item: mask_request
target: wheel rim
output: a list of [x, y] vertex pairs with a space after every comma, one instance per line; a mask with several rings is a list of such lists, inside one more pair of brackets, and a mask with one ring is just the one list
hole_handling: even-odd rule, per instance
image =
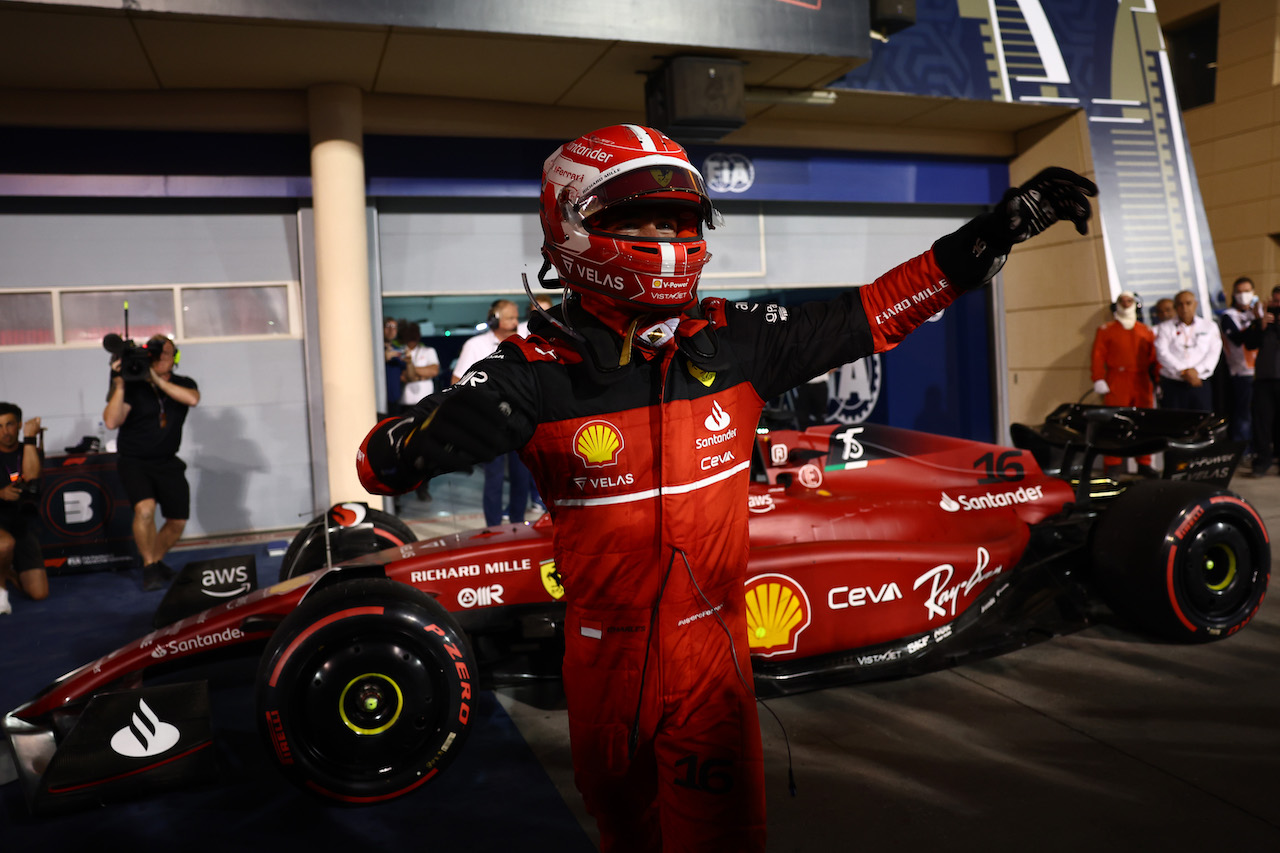
[[1229, 621], [1249, 602], [1252, 585], [1248, 568], [1252, 562], [1252, 550], [1248, 539], [1240, 529], [1222, 520], [1203, 525], [1187, 547], [1183, 570], [1180, 574], [1181, 585], [1191, 608], [1210, 621]]
[[370, 736], [382, 733], [395, 725], [404, 707], [402, 691], [393, 678], [381, 673], [363, 673], [350, 681], [344, 688], [339, 698], [339, 715], [348, 728], [357, 734]]
[[304, 664], [295, 698], [296, 726], [300, 748], [306, 750], [316, 765], [339, 777], [367, 781], [387, 778], [417, 766], [425, 748], [434, 753], [432, 738], [438, 727], [444, 690], [438, 665], [417, 650], [410, 638], [393, 631], [364, 637], [344, 645], [323, 645]]

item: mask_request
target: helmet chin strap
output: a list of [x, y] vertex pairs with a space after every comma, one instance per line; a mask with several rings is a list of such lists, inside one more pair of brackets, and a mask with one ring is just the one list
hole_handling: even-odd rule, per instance
[[[522, 275], [523, 286], [536, 312], [571, 340], [578, 344], [587, 365], [600, 384], [608, 384], [623, 378], [625, 368], [632, 359], [635, 333], [645, 315], [626, 316], [622, 311], [590, 311], [582, 303], [581, 294], [546, 276], [552, 265], [545, 257], [537, 276], [538, 283], [545, 289], [562, 289], [564, 296], [560, 308], [563, 322], [538, 304], [534, 298], [526, 275]], [[675, 334], [676, 347], [691, 361], [708, 370], [722, 370], [729, 365], [722, 357], [715, 339], [709, 332], [699, 303], [695, 301], [679, 316], [695, 322], [699, 329], [691, 334]], [[596, 321], [575, 328], [573, 315], [579, 311]], [[601, 316], [602, 312], [616, 316]], [[608, 367], [604, 362], [615, 362]]]

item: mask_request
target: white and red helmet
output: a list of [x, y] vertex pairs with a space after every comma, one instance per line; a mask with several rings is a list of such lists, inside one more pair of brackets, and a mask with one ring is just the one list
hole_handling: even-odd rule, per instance
[[[543, 253], [568, 288], [597, 293], [643, 311], [679, 311], [697, 300], [697, 284], [702, 269], [709, 258], [701, 226], [714, 227], [715, 212], [700, 174], [682, 147], [659, 131], [629, 123], [600, 129], [560, 146], [544, 163], [540, 209], [544, 240]], [[688, 215], [681, 217], [677, 237], [670, 239], [624, 237], [594, 228], [593, 219], [612, 206], [657, 201], [687, 205]]]

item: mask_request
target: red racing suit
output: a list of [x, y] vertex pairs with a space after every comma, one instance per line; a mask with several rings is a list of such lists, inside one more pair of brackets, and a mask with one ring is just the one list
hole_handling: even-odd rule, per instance
[[[507, 443], [520, 451], [554, 520], [554, 555], [568, 601], [563, 670], [576, 783], [599, 827], [604, 851], [764, 851], [765, 825], [763, 760], [750, 663], [743, 588], [749, 551], [747, 497], [754, 432], [765, 402], [821, 372], [894, 346], [908, 333], [958, 296], [929, 251], [867, 285], [833, 299], [794, 307], [705, 299], [701, 310], [720, 355], [713, 371], [673, 345], [637, 353], [605, 384], [592, 384], [575, 345], [554, 335], [509, 340], [454, 386], [418, 404], [421, 412], [447, 412], [449, 395], [488, 395], [510, 413]], [[459, 458], [433, 463], [432, 473], [466, 461]]]
[[[1105, 379], [1110, 389], [1104, 400], [1104, 405], [1149, 408], [1154, 406], [1153, 376], [1159, 370], [1154, 344], [1154, 334], [1144, 323], [1136, 322], [1132, 329], [1126, 330], [1119, 321], [1111, 320], [1098, 328], [1092, 348], [1091, 381]], [[1118, 457], [1104, 457], [1104, 466], [1117, 466], [1124, 461]], [[1151, 455], [1136, 458], [1139, 464], [1150, 465]]]

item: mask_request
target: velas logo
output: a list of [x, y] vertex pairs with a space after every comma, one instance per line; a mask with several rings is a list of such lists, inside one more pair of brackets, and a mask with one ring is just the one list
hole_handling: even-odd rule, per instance
[[795, 580], [782, 574], [766, 574], [753, 577], [745, 585], [746, 609], [749, 637], [749, 648], [763, 657], [796, 652], [799, 634], [811, 623], [811, 609], [807, 594]]
[[176, 745], [180, 738], [179, 730], [171, 724], [160, 720], [144, 700], [140, 699], [137, 710], [133, 714], [129, 724], [115, 733], [110, 740], [112, 750], [123, 756], [131, 758], [143, 758], [159, 755]]
[[713, 406], [711, 414], [704, 420], [704, 426], [709, 430], [713, 432], [721, 432], [729, 426], [731, 420], [730, 416], [721, 406], [718, 402], [713, 400]]
[[617, 465], [619, 455], [624, 446], [624, 442], [617, 428], [609, 422], [601, 420], [594, 420], [581, 425], [573, 440], [573, 450], [587, 468]]

